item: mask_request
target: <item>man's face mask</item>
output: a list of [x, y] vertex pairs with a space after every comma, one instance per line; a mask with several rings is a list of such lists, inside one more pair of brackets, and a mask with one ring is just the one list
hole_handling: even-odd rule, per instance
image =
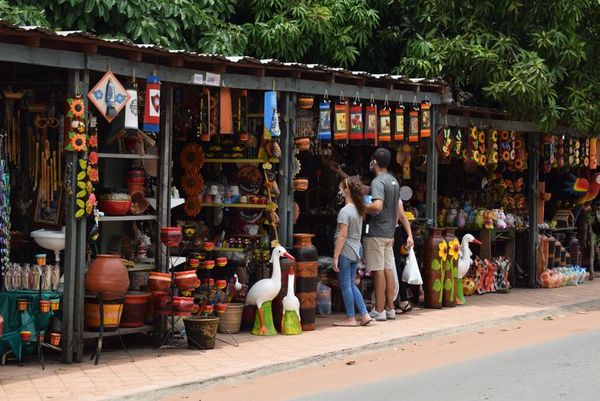
[[341, 190], [337, 193], [336, 197], [337, 203], [341, 205], [341, 204], [345, 203], [345, 197], [342, 191]]

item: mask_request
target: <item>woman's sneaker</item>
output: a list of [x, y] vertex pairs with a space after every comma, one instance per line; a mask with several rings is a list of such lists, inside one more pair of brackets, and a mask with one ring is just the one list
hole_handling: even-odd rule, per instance
[[386, 321], [387, 319], [387, 315], [386, 311], [378, 312], [374, 309], [372, 309], [369, 314], [371, 317], [377, 321]]
[[388, 320], [395, 320], [396, 318], [396, 313], [395, 309], [385, 310], [386, 318]]

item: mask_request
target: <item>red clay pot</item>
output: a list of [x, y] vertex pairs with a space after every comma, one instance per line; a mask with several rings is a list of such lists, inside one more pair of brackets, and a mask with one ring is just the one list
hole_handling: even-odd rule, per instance
[[170, 247], [177, 247], [181, 243], [183, 236], [182, 232], [180, 227], [161, 227], [161, 240], [165, 246]]
[[85, 286], [86, 292], [93, 294], [102, 293], [105, 300], [114, 299], [122, 297], [129, 287], [129, 278], [127, 269], [121, 260], [120, 255], [99, 254], [96, 258], [90, 265], [85, 276]]
[[150, 293], [144, 292], [128, 292], [125, 297], [124, 305], [120, 323], [120, 327], [139, 327], [143, 325], [145, 313], [148, 305], [148, 300], [150, 296]]
[[151, 291], [165, 291], [169, 289], [171, 285], [171, 275], [168, 273], [154, 272], [150, 272], [149, 279], [149, 287]]
[[181, 272], [175, 272], [175, 283], [178, 288], [183, 291], [192, 291], [200, 285], [200, 281], [197, 276], [195, 270], [189, 270]]

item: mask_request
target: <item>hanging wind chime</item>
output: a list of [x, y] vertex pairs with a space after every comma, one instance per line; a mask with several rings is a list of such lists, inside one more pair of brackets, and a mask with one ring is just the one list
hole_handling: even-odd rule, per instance
[[126, 90], [129, 97], [125, 107], [125, 121], [124, 128], [126, 129], [138, 131], [139, 127], [138, 116], [138, 101], [137, 84], [135, 81], [135, 77], [133, 77], [133, 81], [126, 85]]
[[273, 91], [265, 92], [264, 99], [264, 119], [263, 138], [266, 140], [279, 137], [281, 134], [279, 122], [279, 118], [277, 110], [277, 93], [274, 89]]

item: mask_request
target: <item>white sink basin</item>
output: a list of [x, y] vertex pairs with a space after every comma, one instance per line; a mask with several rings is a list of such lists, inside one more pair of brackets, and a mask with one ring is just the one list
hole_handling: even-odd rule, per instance
[[38, 245], [43, 248], [54, 251], [56, 264], [58, 265], [60, 260], [60, 251], [65, 248], [65, 229], [64, 225], [61, 231], [42, 229], [31, 232], [31, 236]]

